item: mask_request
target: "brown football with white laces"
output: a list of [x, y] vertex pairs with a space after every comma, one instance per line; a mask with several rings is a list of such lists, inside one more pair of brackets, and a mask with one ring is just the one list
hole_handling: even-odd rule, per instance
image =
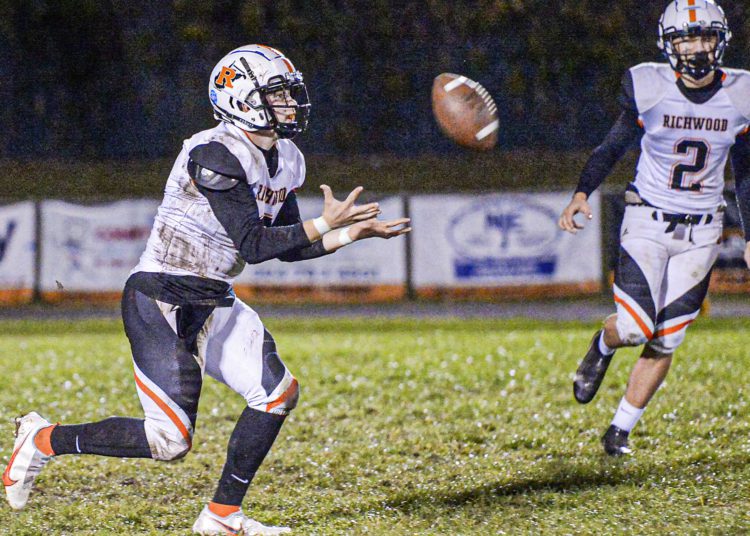
[[435, 118], [443, 133], [461, 146], [480, 151], [486, 151], [496, 146], [499, 123], [497, 115], [497, 106], [488, 91], [477, 82], [464, 76], [450, 73], [443, 73], [435, 77], [432, 88], [432, 107]]

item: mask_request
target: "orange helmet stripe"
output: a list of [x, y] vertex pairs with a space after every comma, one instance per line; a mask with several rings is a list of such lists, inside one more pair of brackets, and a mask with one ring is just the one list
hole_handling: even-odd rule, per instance
[[[690, 9], [689, 12], [689, 21], [692, 22], [697, 22], [697, 17], [696, 10], [694, 9]], [[688, 6], [695, 7], [695, 0], [688, 0]]]
[[271, 51], [276, 54], [280, 56], [283, 56], [283, 54], [278, 50], [271, 47], [264, 45], [260, 44], [256, 46], [258, 46], [267, 50]]

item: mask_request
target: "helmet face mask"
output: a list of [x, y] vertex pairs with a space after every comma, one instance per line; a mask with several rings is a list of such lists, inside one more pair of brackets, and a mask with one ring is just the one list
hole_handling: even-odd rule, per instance
[[[686, 75], [695, 80], [700, 80], [716, 70], [721, 66], [726, 48], [731, 38], [731, 34], [723, 10], [710, 0], [674, 0], [669, 4], [660, 18], [658, 46], [669, 62], [673, 70], [682, 75]], [[690, 46], [684, 47], [686, 41], [690, 41]], [[698, 37], [701, 47], [696, 47]]]
[[217, 119], [234, 125], [246, 131], [273, 131], [280, 138], [292, 138], [306, 129], [310, 110], [310, 105], [302, 73], [296, 70], [289, 59], [276, 49], [260, 45], [248, 45], [234, 50], [225, 56], [213, 69], [209, 83], [209, 97]]
[[270, 78], [265, 87], [259, 90], [261, 100], [266, 110], [270, 125], [280, 138], [291, 138], [305, 130], [308, 122], [310, 105], [306, 87], [301, 73], [294, 72]]
[[[686, 35], [682, 33], [676, 34], [671, 34], [666, 37], [673, 56], [677, 60], [674, 69], [682, 74], [686, 74], [696, 80], [702, 79], [713, 71], [717, 69], [720, 63], [717, 59], [717, 47], [721, 38], [719, 32], [715, 30], [703, 30], [699, 32], [691, 32]], [[691, 43], [695, 50], [684, 52], [680, 49], [687, 49], [686, 43]], [[700, 43], [699, 47], [694, 45]]]

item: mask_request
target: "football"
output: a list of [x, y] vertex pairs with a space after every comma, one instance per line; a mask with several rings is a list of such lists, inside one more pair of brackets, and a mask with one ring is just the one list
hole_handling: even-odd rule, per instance
[[443, 73], [435, 77], [432, 88], [432, 107], [435, 118], [443, 133], [458, 144], [464, 147], [480, 151], [486, 151], [494, 147], [497, 142], [497, 132], [499, 125], [497, 114], [497, 106], [488, 91], [478, 83], [464, 76], [450, 73]]

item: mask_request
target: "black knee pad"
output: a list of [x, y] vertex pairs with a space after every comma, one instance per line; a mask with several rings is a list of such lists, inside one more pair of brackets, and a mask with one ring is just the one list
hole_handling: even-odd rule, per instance
[[266, 393], [270, 395], [283, 380], [286, 372], [286, 368], [277, 352], [275, 342], [273, 338], [269, 332], [265, 329], [264, 333], [263, 354], [263, 370], [261, 383]]

